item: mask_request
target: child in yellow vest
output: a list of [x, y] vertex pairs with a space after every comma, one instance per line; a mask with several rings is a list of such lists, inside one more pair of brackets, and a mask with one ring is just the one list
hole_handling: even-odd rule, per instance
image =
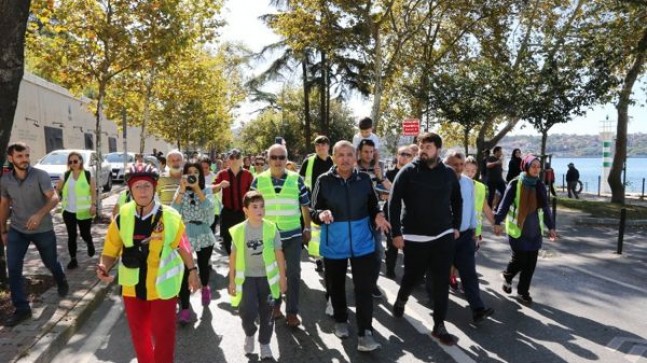
[[258, 191], [249, 191], [243, 198], [243, 210], [246, 216], [246, 220], [230, 228], [232, 239], [232, 251], [230, 255], [229, 290], [233, 307], [238, 307], [246, 337], [244, 345], [244, 350], [247, 355], [252, 354], [254, 350], [254, 338], [257, 328], [255, 321], [259, 317], [259, 328], [260, 360], [273, 359], [270, 344], [273, 328], [272, 312], [275, 300], [287, 290], [287, 281], [285, 271], [285, 261], [279, 233], [275, 224], [263, 218], [265, 214], [264, 201], [263, 197]]

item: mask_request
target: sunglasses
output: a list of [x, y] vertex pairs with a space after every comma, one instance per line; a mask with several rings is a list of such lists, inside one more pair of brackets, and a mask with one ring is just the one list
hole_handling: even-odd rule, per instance
[[413, 155], [409, 153], [399, 153], [399, 156], [408, 157], [412, 157]]
[[74, 164], [78, 164], [79, 162], [79, 160], [69, 160], [68, 163], [70, 165]]
[[273, 160], [285, 160], [288, 158], [284, 155], [270, 155], [270, 159]]

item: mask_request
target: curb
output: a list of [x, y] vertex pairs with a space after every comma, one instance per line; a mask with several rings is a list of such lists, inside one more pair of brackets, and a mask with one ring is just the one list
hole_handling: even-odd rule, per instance
[[53, 319], [48, 322], [40, 333], [40, 335], [32, 345], [24, 349], [13, 362], [28, 363], [43, 363], [50, 362], [66, 345], [69, 340], [85, 322], [99, 305], [111, 289], [113, 284], [105, 284], [97, 279], [92, 286], [74, 305], [65, 308], [66, 312], [60, 317]]

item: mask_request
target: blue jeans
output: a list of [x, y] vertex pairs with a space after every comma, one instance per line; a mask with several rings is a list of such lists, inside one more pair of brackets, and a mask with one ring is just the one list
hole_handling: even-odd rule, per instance
[[7, 260], [12, 303], [17, 311], [29, 311], [30, 307], [25, 293], [23, 273], [24, 258], [27, 252], [30, 242], [33, 242], [37, 249], [44, 264], [52, 273], [57, 284], [60, 285], [65, 279], [65, 275], [62, 267], [57, 258], [56, 241], [56, 236], [53, 230], [40, 233], [29, 234], [20, 232], [10, 227], [8, 232], [7, 255]]

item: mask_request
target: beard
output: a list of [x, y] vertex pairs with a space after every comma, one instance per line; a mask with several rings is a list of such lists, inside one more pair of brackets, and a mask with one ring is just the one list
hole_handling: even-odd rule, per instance
[[429, 168], [431, 168], [437, 165], [438, 161], [437, 155], [435, 155], [432, 157], [429, 156], [425, 153], [421, 153], [419, 156], [420, 160], [424, 162]]
[[23, 162], [19, 164], [17, 163], [12, 165], [16, 168], [20, 170], [24, 171], [29, 167], [30, 163], [31, 162]]

